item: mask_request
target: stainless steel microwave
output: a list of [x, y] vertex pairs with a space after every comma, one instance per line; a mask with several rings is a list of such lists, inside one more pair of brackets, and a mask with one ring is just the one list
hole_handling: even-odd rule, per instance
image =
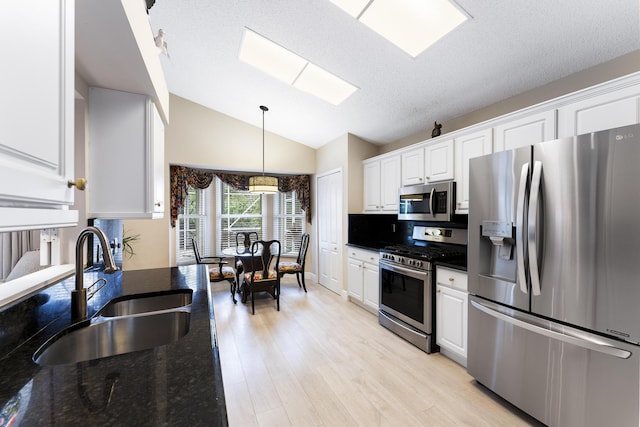
[[442, 183], [420, 185], [401, 187], [399, 190], [399, 199], [398, 220], [426, 221], [435, 221], [450, 222], [455, 210], [455, 182], [451, 181], [441, 182]]

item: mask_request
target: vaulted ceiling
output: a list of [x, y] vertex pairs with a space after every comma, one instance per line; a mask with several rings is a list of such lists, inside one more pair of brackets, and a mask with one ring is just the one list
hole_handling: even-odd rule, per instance
[[[261, 104], [270, 107], [264, 121], [267, 130], [312, 147], [319, 147], [348, 132], [376, 144], [386, 144], [431, 128], [435, 120], [443, 122], [636, 50], [640, 49], [640, 14], [638, 0], [508, 0], [457, 0], [457, 5], [472, 17], [414, 59], [327, 0], [158, 0], [148, 13], [155, 35], [160, 28], [164, 30], [169, 54], [161, 59], [170, 92], [174, 94], [256, 126], [262, 126]], [[252, 30], [357, 86], [359, 90], [337, 107], [271, 77], [237, 59], [244, 28]]]

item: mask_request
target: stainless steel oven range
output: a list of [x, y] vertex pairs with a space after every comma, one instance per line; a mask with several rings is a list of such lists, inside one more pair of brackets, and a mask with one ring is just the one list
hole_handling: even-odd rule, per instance
[[389, 246], [382, 248], [379, 255], [380, 289], [379, 323], [427, 353], [437, 351], [435, 340], [435, 284], [433, 262], [438, 261], [466, 260], [467, 229], [418, 226], [414, 226], [412, 236], [414, 244]]

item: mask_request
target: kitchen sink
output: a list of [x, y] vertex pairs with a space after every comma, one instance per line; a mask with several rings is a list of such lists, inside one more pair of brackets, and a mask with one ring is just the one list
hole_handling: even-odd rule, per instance
[[191, 304], [193, 291], [190, 289], [176, 289], [178, 290], [163, 291], [148, 293], [128, 295], [112, 299], [103, 308], [99, 310], [96, 316], [110, 317], [123, 316], [177, 308], [184, 307]]
[[40, 365], [55, 365], [75, 363], [147, 349], [176, 342], [188, 333], [190, 322], [190, 308], [185, 308], [151, 312], [142, 314], [114, 317], [96, 317], [87, 321], [72, 325], [53, 337], [40, 347], [33, 355], [33, 360]]

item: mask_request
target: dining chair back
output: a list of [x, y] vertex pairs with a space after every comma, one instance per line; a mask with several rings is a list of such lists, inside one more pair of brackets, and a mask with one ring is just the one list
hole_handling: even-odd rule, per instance
[[252, 243], [250, 256], [244, 256], [242, 260], [244, 269], [243, 282], [241, 289], [244, 302], [249, 295], [251, 296], [252, 312], [255, 315], [255, 301], [254, 294], [257, 292], [268, 292], [276, 301], [276, 305], [278, 312], [280, 307], [279, 303], [280, 293], [280, 275], [278, 271], [279, 267], [281, 247], [279, 240], [264, 241], [260, 240]]
[[219, 282], [225, 280], [229, 281], [233, 302], [236, 303], [234, 292], [236, 281], [236, 273], [233, 267], [226, 265], [227, 263], [224, 256], [220, 256], [202, 257], [199, 250], [196, 238], [191, 238], [192, 246], [197, 264], [205, 264], [212, 265], [208, 270], [209, 278], [210, 282]]
[[279, 273], [281, 277], [285, 274], [296, 274], [296, 278], [299, 286], [303, 288], [306, 293], [307, 291], [304, 276], [306, 256], [309, 244], [309, 233], [304, 233], [301, 238], [299, 250], [297, 258], [295, 262], [281, 262], [279, 268]]
[[239, 253], [248, 252], [251, 250], [251, 246], [255, 241], [259, 240], [259, 236], [257, 232], [253, 231], [248, 232], [240, 232], [236, 233], [235, 237], [236, 241], [236, 249]]

